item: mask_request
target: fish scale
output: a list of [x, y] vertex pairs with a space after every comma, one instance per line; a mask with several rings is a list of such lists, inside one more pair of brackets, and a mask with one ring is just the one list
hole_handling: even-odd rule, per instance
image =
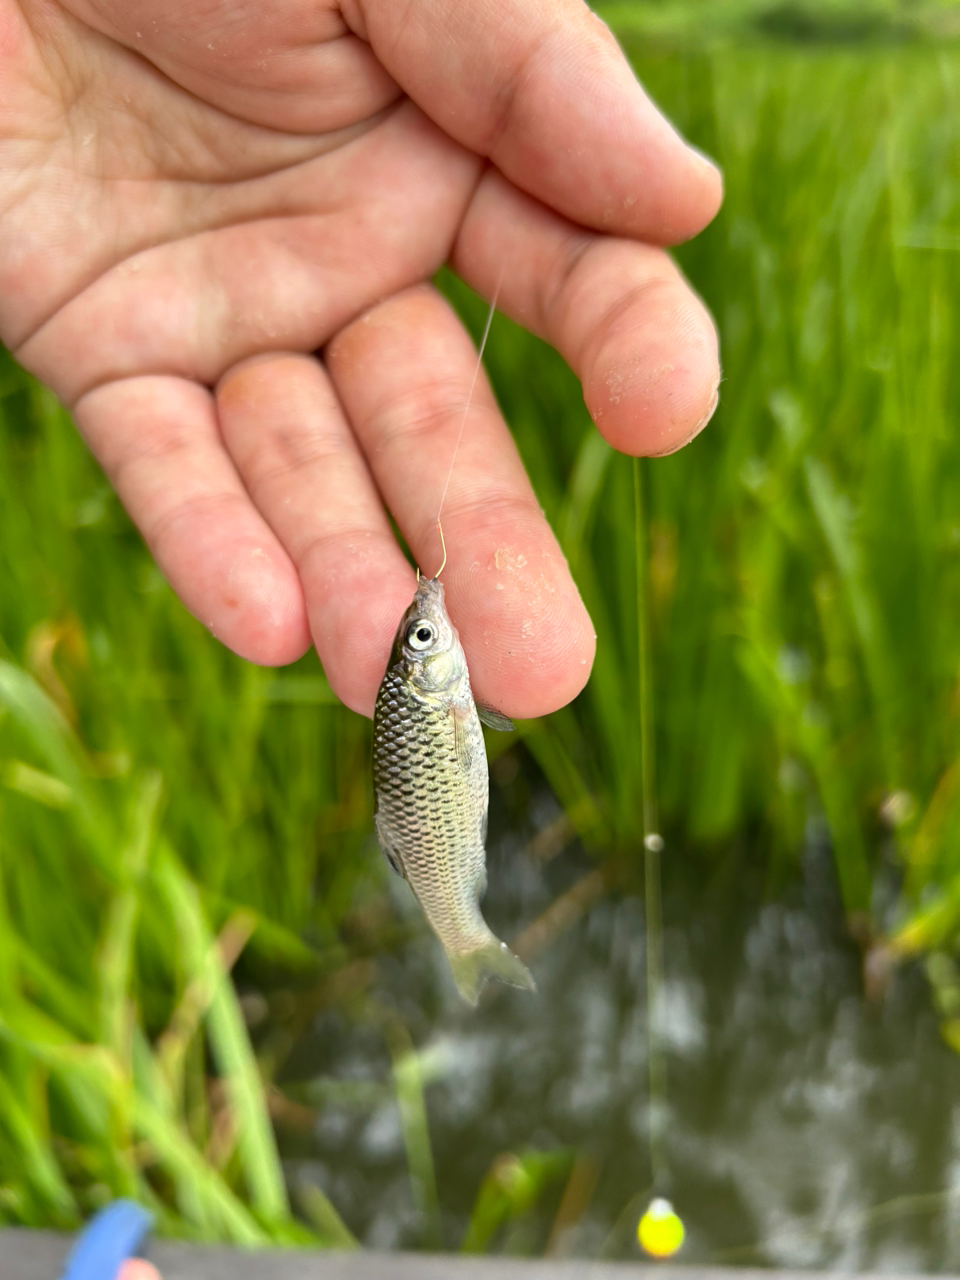
[[[400, 671], [391, 671], [385, 679], [375, 727], [374, 774], [378, 797], [377, 825], [418, 898], [435, 932], [448, 950], [469, 951], [486, 940], [489, 932], [475, 901], [485, 882], [483, 828], [487, 805], [488, 775], [479, 718], [473, 706], [463, 729], [478, 760], [460, 786], [454, 719], [448, 704], [437, 705], [416, 694]], [[454, 775], [454, 785], [438, 785], [440, 780]], [[455, 860], [446, 855], [454, 846], [460, 853]]]
[[[421, 578], [416, 595], [399, 626], [388, 668], [378, 694], [374, 723], [374, 781], [377, 831], [380, 844], [395, 870], [407, 879], [448, 956], [461, 994], [473, 1004], [488, 977], [531, 989], [534, 981], [524, 966], [488, 928], [478, 905], [486, 884], [484, 848], [489, 791], [487, 760], [479, 716], [472, 696], [465, 655], [445, 609], [443, 587], [438, 581]], [[500, 728], [510, 723], [498, 716]]]

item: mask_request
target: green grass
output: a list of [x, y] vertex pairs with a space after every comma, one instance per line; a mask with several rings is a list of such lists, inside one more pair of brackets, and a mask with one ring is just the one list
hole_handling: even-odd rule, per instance
[[361, 852], [370, 843], [366, 724], [335, 705], [316, 662], [279, 674], [250, 667], [220, 649], [172, 598], [57, 405], [8, 365], [3, 371], [3, 594], [0, 600], [0, 1072], [0, 1214], [9, 1220], [70, 1226], [105, 1197], [131, 1193], [156, 1209], [168, 1230], [247, 1243], [310, 1237], [292, 1220], [250, 1040], [226, 968], [244, 950], [259, 970], [316, 979], [344, 965], [343, 923], [381, 883], [378, 863]]
[[953, 0], [604, 0], [595, 7], [614, 29], [626, 37], [642, 37], [647, 44], [653, 41], [672, 47], [716, 46], [722, 43], [775, 39], [797, 44], [820, 44], [903, 43], [927, 39], [948, 39], [960, 36], [960, 14]]
[[[725, 169], [729, 199], [717, 224], [679, 256], [721, 325], [726, 376], [716, 422], [689, 450], [646, 467], [659, 798], [666, 843], [709, 876], [732, 877], [759, 860], [775, 885], [791, 873], [810, 821], [828, 824], [847, 910], [866, 941], [904, 951], [952, 949], [960, 932], [960, 646], [960, 381], [960, 54], [949, 46], [673, 45], [629, 34], [624, 33], [651, 92]], [[256, 1059], [230, 973], [237, 962], [260, 983], [342, 993], [379, 1022], [391, 1054], [411, 1172], [428, 1239], [439, 1239], [443, 1192], [434, 1175], [423, 1100], [427, 1073], [401, 1024], [362, 1002], [369, 958], [402, 942], [371, 833], [367, 724], [334, 704], [315, 659], [281, 674], [253, 669], [226, 653], [177, 605], [58, 406], [6, 360], [0, 375], [0, 1220], [69, 1227], [107, 1198], [130, 1193], [153, 1207], [166, 1231], [205, 1239], [352, 1242], [349, 1233], [317, 1188], [299, 1188], [293, 1215], [270, 1131], [268, 1090], [286, 1050], [270, 1038]], [[572, 708], [522, 728], [522, 743], [597, 856], [638, 858], [641, 834], [632, 464], [613, 455], [591, 429], [576, 382], [554, 354], [498, 317], [487, 360], [499, 395], [597, 625], [600, 652], [589, 688]], [[516, 1230], [543, 1186], [567, 1178], [571, 1154], [506, 1153], [480, 1188], [466, 1246], [484, 1249], [500, 1229]], [[932, 964], [946, 1018], [956, 1016], [951, 964]], [[482, 325], [483, 305], [448, 281], [472, 324]]]
[[[719, 320], [726, 374], [717, 420], [688, 450], [648, 467], [660, 801], [673, 842], [710, 855], [752, 831], [778, 861], [793, 858], [810, 815], [822, 810], [832, 836], [848, 909], [869, 913], [874, 873], [892, 848], [913, 868], [921, 829], [923, 874], [908, 873], [906, 904], [947, 883], [959, 868], [943, 794], [934, 837], [929, 806], [957, 756], [960, 508], [957, 374], [960, 214], [957, 157], [960, 59], [937, 48], [804, 54], [771, 46], [758, 51], [640, 61], [648, 85], [725, 168], [729, 198], [718, 222], [680, 257]], [[589, 840], [637, 845], [640, 816], [634, 789], [639, 770], [629, 466], [589, 434], [572, 379], [550, 357], [500, 323], [491, 337], [490, 361], [499, 390], [598, 626], [600, 650], [592, 684], [577, 704], [542, 726], [528, 726], [527, 741]], [[534, 364], [534, 391], [521, 393], [513, 371]]]

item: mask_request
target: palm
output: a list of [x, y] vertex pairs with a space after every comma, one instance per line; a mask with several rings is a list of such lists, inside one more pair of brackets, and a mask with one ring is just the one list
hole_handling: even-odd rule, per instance
[[[660, 251], [578, 230], [561, 216], [597, 225], [590, 202], [609, 205], [609, 193], [591, 194], [550, 164], [551, 141], [510, 122], [525, 109], [468, 111], [470, 63], [447, 54], [434, 74], [422, 55], [430, 3], [397, 26], [395, 4], [319, 5], [296, 0], [272, 7], [229, 0], [206, 6], [74, 0], [58, 10], [0, 2], [0, 84], [0, 164], [18, 174], [0, 210], [0, 337], [65, 400], [185, 602], [233, 647], [260, 662], [291, 661], [313, 637], [338, 693], [359, 710], [369, 711], [394, 624], [412, 595], [411, 574], [390, 533], [384, 500], [427, 567], [434, 563], [433, 519], [472, 370], [472, 350], [455, 320], [424, 282], [447, 260], [487, 294], [507, 266], [502, 305], [555, 340], [584, 375], [588, 402], [614, 442], [636, 450], [678, 443], [702, 415], [715, 381], [707, 327], [687, 369], [660, 406], [642, 389], [648, 422], [603, 390], [640, 321], [624, 328], [616, 296], [592, 318], [588, 301], [632, 260], [635, 290], [662, 295], [651, 319], [694, 305]], [[481, 695], [519, 714], [531, 714], [572, 696], [589, 667], [592, 633], [487, 389], [481, 388], [444, 523], [461, 555], [446, 579]], [[704, 221], [702, 208], [670, 220], [654, 195], [618, 229], [669, 241]], [[594, 277], [579, 281], [573, 264], [591, 241]], [[532, 646], [549, 656], [541, 684], [529, 677]], [[504, 652], [470, 647], [494, 628]], [[379, 59], [378, 43], [415, 101], [406, 95]]]

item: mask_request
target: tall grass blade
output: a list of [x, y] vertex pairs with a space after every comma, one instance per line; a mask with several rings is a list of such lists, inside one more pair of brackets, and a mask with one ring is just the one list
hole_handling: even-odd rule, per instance
[[296, 1199], [302, 1211], [323, 1242], [331, 1248], [342, 1250], [356, 1250], [360, 1248], [359, 1242], [343, 1221], [333, 1204], [321, 1188], [313, 1184], [302, 1182], [296, 1187]]
[[129, 839], [119, 855], [119, 866], [125, 883], [115, 893], [109, 909], [99, 959], [100, 989], [100, 1041], [121, 1060], [128, 1054], [130, 1045], [128, 1021], [132, 996], [131, 980], [134, 969], [134, 942], [142, 881], [153, 842], [162, 787], [159, 775], [151, 772], [141, 783], [135, 802]]
[[114, 872], [110, 851], [111, 822], [107, 813], [94, 795], [83, 762], [82, 752], [70, 727], [57, 706], [36, 681], [11, 663], [0, 660], [0, 705], [10, 712], [45, 760], [57, 780], [67, 788], [72, 797], [72, 806], [91, 852], [96, 856], [100, 870], [112, 877]]
[[133, 1113], [136, 1130], [152, 1147], [157, 1158], [176, 1182], [189, 1187], [192, 1194], [202, 1201], [217, 1227], [217, 1236], [232, 1243], [248, 1247], [263, 1246], [269, 1243], [270, 1237], [230, 1189], [219, 1174], [211, 1167], [178, 1128], [163, 1117], [142, 1096], [134, 1100]]
[[61, 1173], [50, 1149], [48, 1132], [36, 1128], [27, 1110], [21, 1103], [8, 1079], [0, 1071], [0, 1128], [5, 1129], [17, 1152], [18, 1173], [32, 1185], [43, 1208], [35, 1225], [43, 1225], [49, 1221], [65, 1228], [75, 1225], [79, 1216], [76, 1201]]
[[289, 1217], [289, 1205], [261, 1079], [233, 986], [224, 970], [215, 941], [202, 912], [198, 893], [168, 848], [160, 847], [153, 873], [177, 925], [177, 935], [188, 970], [198, 977], [211, 994], [207, 1022], [212, 1049], [226, 1084], [237, 1127], [237, 1139], [252, 1207], [266, 1224], [278, 1224]]
[[436, 1178], [420, 1060], [406, 1029], [398, 1020], [391, 1019], [385, 1029], [393, 1060], [394, 1081], [410, 1174], [416, 1200], [424, 1221], [424, 1241], [428, 1248], [440, 1249], [442, 1245], [441, 1221]]

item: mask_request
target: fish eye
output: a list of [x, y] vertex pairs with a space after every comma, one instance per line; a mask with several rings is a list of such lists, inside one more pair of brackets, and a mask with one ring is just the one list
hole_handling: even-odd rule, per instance
[[406, 644], [415, 651], [421, 651], [430, 647], [437, 640], [436, 631], [433, 625], [427, 621], [420, 619], [413, 622], [408, 629], [406, 635]]

